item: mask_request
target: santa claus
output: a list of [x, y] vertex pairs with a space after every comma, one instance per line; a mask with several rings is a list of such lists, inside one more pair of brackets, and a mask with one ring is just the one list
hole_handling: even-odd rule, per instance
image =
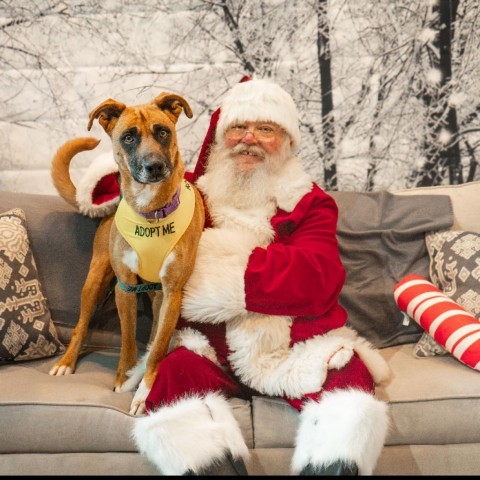
[[207, 475], [228, 466], [233, 474], [244, 475], [248, 449], [226, 398], [233, 396], [248, 397], [255, 393], [283, 398], [300, 413], [291, 473], [304, 475], [347, 474], [371, 474], [384, 443], [388, 424], [387, 405], [374, 396], [375, 384], [387, 379], [388, 369], [380, 354], [346, 327], [347, 314], [337, 301], [345, 279], [336, 239], [337, 207], [333, 199], [312, 181], [296, 155], [300, 144], [298, 112], [291, 96], [277, 84], [261, 79], [239, 83], [228, 93], [214, 116], [198, 165], [190, 178], [202, 192], [208, 213], [208, 221], [201, 239], [194, 271], [185, 289], [181, 320], [169, 354], [160, 364], [156, 381], [145, 401], [146, 415], [137, 417], [133, 434], [138, 447], [165, 475]]

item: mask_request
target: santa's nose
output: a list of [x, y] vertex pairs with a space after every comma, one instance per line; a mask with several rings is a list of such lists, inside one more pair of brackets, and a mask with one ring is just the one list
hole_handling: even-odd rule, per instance
[[256, 137], [252, 131], [248, 130], [247, 130], [242, 140], [245, 143], [257, 143], [257, 141]]

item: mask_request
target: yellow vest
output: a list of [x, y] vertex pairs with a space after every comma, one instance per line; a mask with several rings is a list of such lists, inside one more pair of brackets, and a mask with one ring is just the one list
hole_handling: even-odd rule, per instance
[[115, 215], [115, 223], [118, 230], [139, 257], [139, 264], [138, 275], [144, 280], [151, 282], [159, 282], [159, 273], [165, 259], [182, 236], [191, 222], [195, 206], [195, 195], [192, 185], [184, 179], [181, 186], [180, 201], [178, 208], [163, 219], [154, 220], [146, 219], [134, 211], [122, 197]]

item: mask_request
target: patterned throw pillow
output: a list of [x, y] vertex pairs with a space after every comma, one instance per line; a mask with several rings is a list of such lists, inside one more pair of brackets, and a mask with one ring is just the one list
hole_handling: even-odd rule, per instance
[[13, 209], [0, 215], [0, 361], [14, 361], [38, 359], [63, 353], [65, 349], [59, 339], [39, 281], [37, 269], [30, 247], [26, 226], [25, 213], [20, 209]]
[[[480, 235], [473, 232], [444, 230], [446, 231], [433, 232], [426, 235], [426, 244], [430, 259], [430, 269], [429, 273], [433, 284], [437, 287], [446, 295], [478, 318], [480, 317]], [[423, 357], [448, 354], [449, 353], [426, 333], [424, 333], [414, 348], [414, 356]]]

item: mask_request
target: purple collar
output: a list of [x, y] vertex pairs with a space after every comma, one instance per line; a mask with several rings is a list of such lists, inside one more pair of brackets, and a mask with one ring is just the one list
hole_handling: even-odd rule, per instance
[[177, 209], [180, 203], [180, 193], [181, 189], [178, 189], [171, 201], [162, 207], [158, 209], [147, 213], [135, 212], [139, 215], [146, 219], [158, 220], [166, 217], [170, 214]]

